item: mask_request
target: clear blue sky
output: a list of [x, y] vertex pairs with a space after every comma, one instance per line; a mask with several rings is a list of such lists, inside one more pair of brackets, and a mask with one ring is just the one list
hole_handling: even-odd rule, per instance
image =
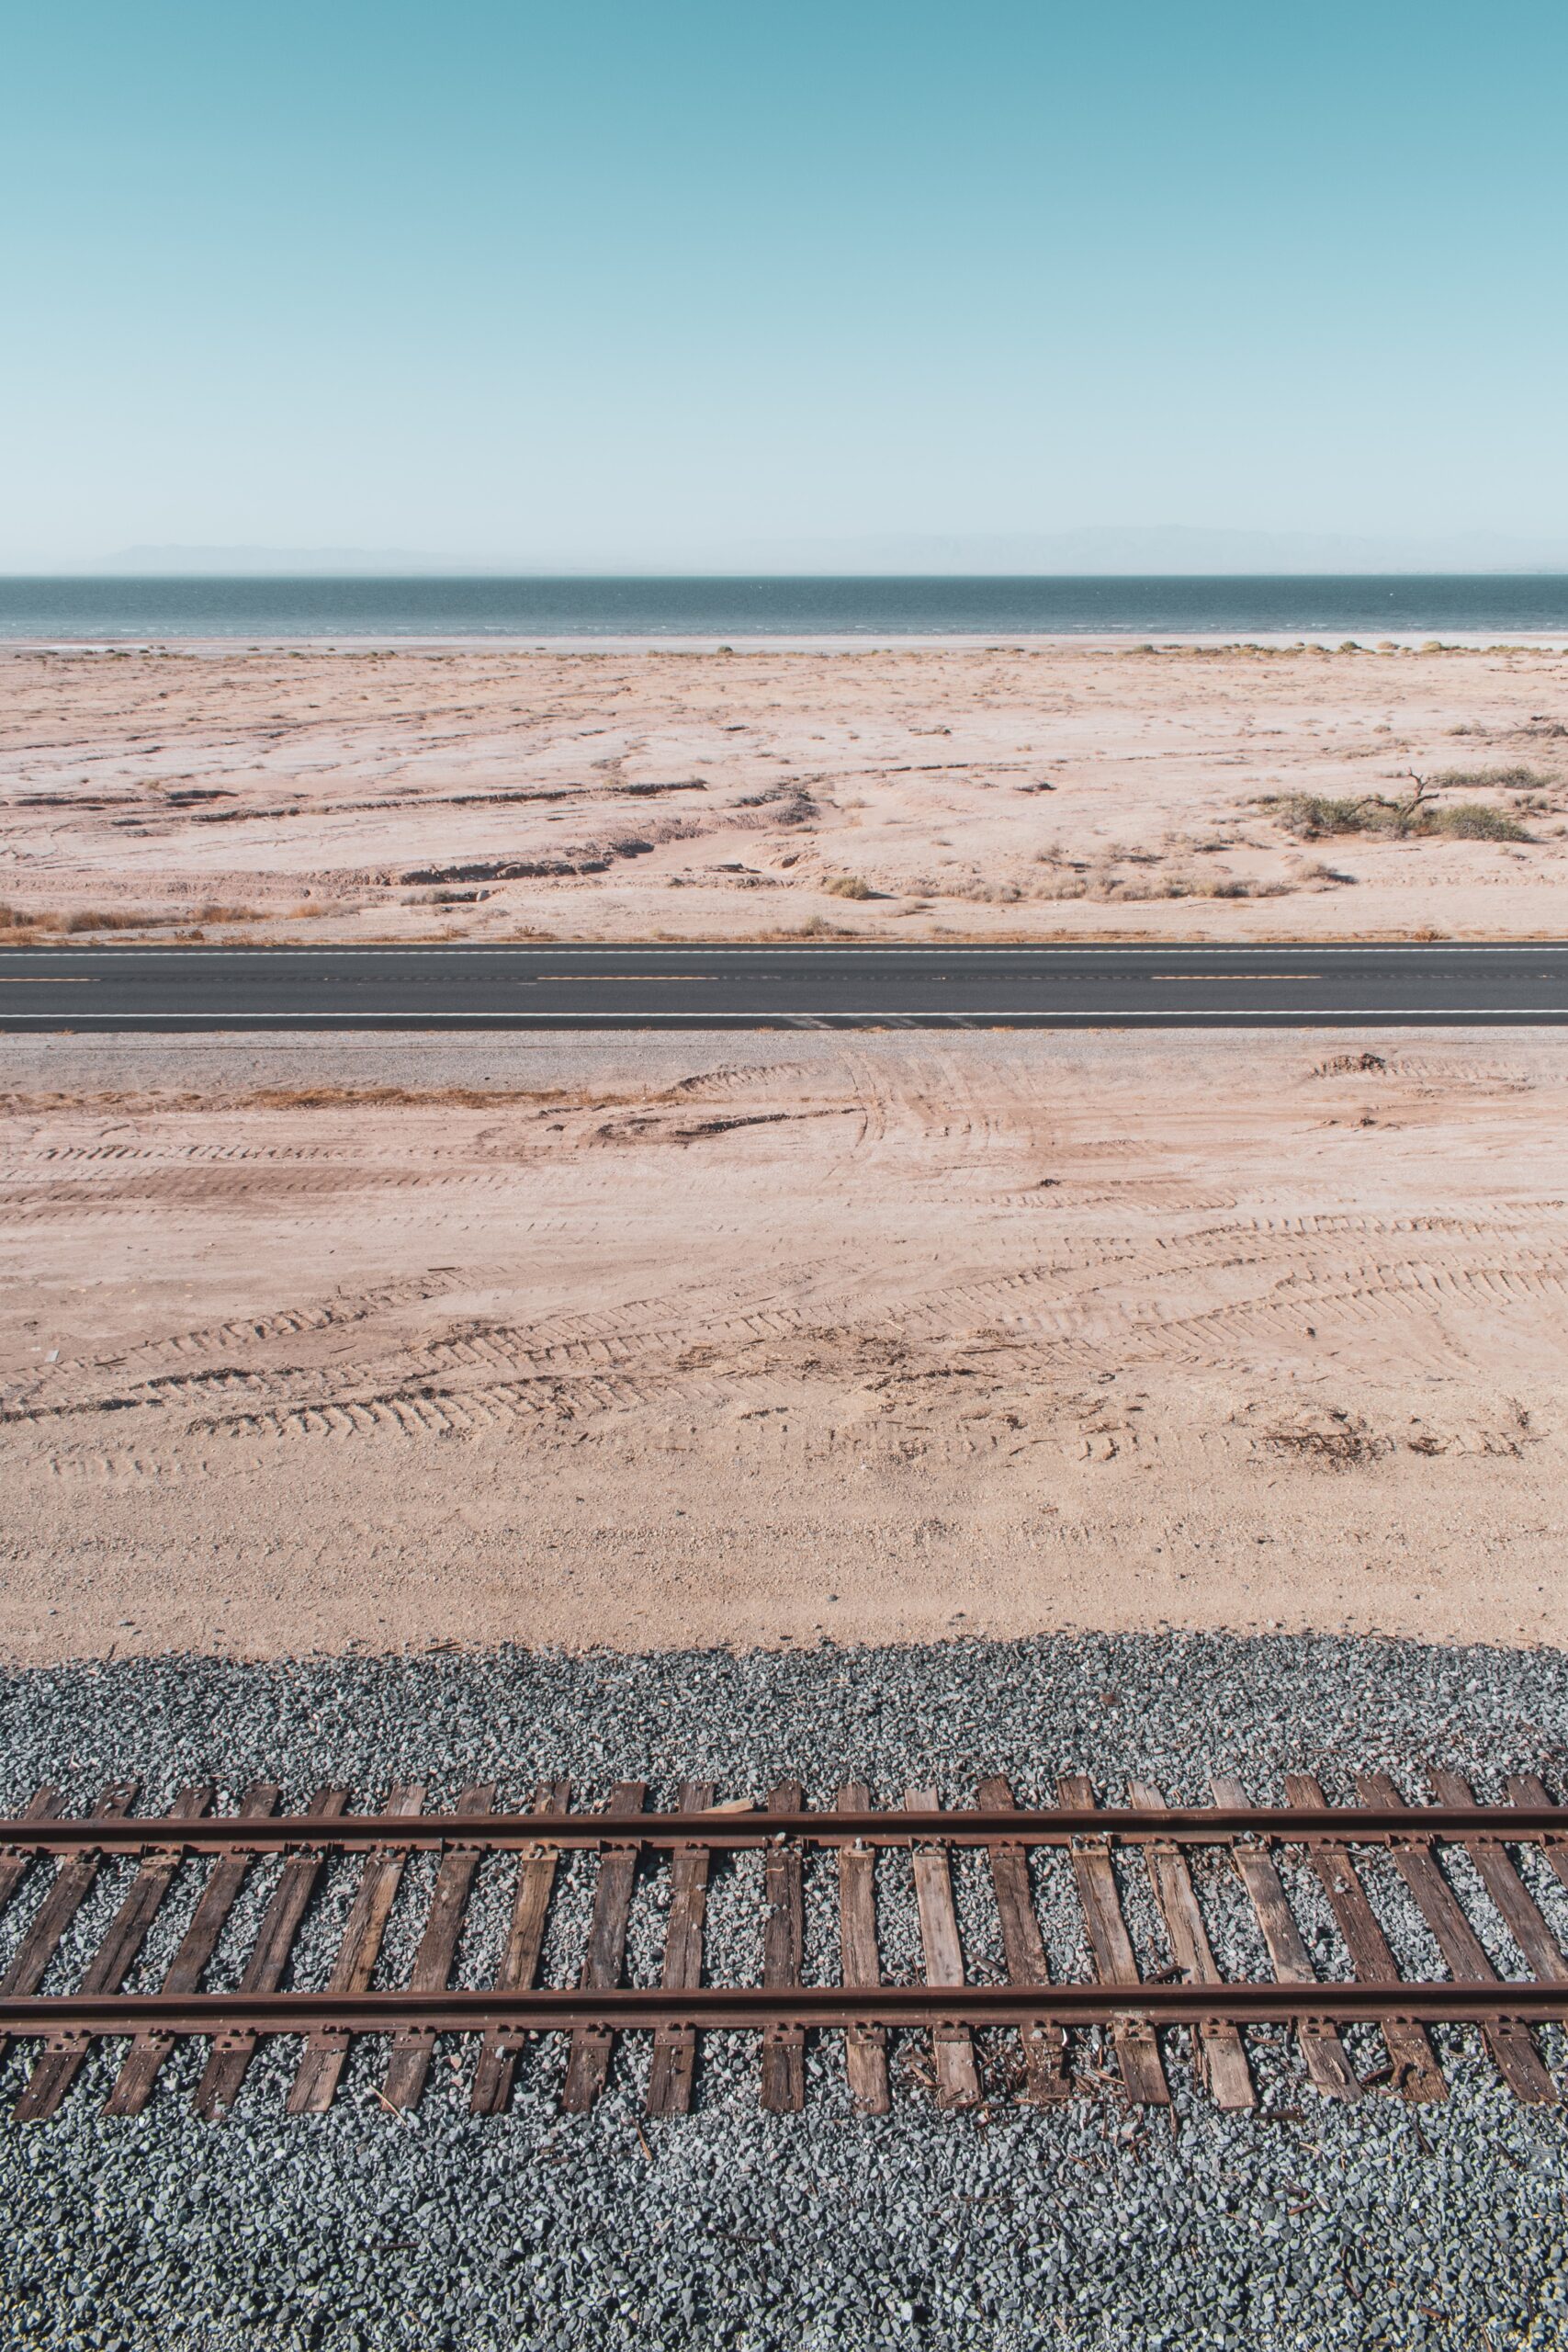
[[390, 546], [544, 560], [657, 560], [729, 539], [1160, 523], [1416, 534], [1487, 529], [1568, 539], [1568, 8], [1563, 0], [1334, 0], [1313, 7], [1243, 0], [81, 0], [51, 7], [8, 0], [0, 43], [0, 563], [86, 560], [134, 541]]

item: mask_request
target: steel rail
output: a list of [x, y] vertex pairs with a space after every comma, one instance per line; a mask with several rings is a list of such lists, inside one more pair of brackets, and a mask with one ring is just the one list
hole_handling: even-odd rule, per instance
[[1550, 2022], [1568, 2019], [1568, 1984], [1356, 1981], [1346, 1983], [1085, 1983], [992, 1986], [835, 1986], [572, 1989], [408, 1992], [58, 1996], [0, 1999], [0, 2035], [55, 2041], [152, 2033], [180, 2036], [256, 2034], [630, 2030], [671, 2027], [703, 2030], [761, 2030], [782, 2025], [829, 2030], [877, 2024], [889, 2027], [1086, 2025], [1136, 2018], [1156, 2028], [1223, 2020], [1237, 2025], [1422, 2021], [1439, 2023]]
[[902, 1850], [925, 1842], [987, 1848], [1007, 1843], [1069, 1847], [1083, 1839], [1138, 1846], [1164, 1843], [1229, 1845], [1247, 1838], [1299, 1841], [1310, 1837], [1368, 1845], [1434, 1838], [1448, 1841], [1568, 1842], [1568, 1805], [1428, 1805], [1399, 1809], [1344, 1807], [1174, 1808], [1161, 1811], [1068, 1807], [1010, 1811], [897, 1811], [607, 1815], [362, 1815], [201, 1817], [0, 1818], [0, 1851], [60, 1855], [88, 1849], [107, 1856], [162, 1849], [189, 1853], [272, 1853], [302, 1848], [326, 1852], [464, 1849], [489, 1851], [624, 1847], [749, 1849], [792, 1843], [826, 1848], [862, 1845]]

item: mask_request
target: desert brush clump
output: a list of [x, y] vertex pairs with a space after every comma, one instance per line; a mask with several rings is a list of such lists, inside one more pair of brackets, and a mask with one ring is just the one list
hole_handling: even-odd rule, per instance
[[1261, 797], [1258, 803], [1299, 839], [1311, 840], [1347, 834], [1381, 835], [1400, 839], [1440, 837], [1522, 842], [1533, 838], [1515, 816], [1478, 802], [1436, 803], [1428, 797], [1436, 787], [1432, 780], [1412, 777], [1416, 790], [1403, 799], [1379, 794], [1343, 797], [1300, 792]]
[[1429, 812], [1427, 819], [1412, 829], [1418, 833], [1435, 834], [1455, 839], [1529, 842], [1533, 837], [1515, 817], [1478, 803], [1459, 803]]
[[827, 893], [841, 899], [857, 901], [869, 899], [876, 895], [862, 876], [847, 874], [840, 874], [827, 880], [823, 886]]

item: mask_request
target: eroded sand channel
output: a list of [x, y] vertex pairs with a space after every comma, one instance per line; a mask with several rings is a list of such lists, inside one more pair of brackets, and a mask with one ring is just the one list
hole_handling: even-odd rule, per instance
[[4, 1649], [15, 1658], [189, 1647], [257, 1654], [451, 1640], [640, 1647], [1023, 1634], [1071, 1624], [1342, 1627], [1517, 1643], [1568, 1640], [1561, 1564], [1568, 1227], [1562, 1176], [1568, 1049], [1554, 1035], [884, 1038], [6, 1042], [3, 1228]]

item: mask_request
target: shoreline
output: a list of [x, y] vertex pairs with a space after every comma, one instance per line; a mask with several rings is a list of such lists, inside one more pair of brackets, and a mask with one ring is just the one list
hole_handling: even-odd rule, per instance
[[1129, 628], [1124, 630], [951, 632], [771, 633], [621, 635], [604, 633], [540, 634], [523, 630], [473, 634], [410, 634], [334, 631], [319, 635], [98, 633], [85, 637], [0, 637], [0, 655], [160, 652], [217, 656], [288, 652], [527, 652], [557, 657], [577, 654], [733, 656], [748, 653], [819, 655], [897, 652], [1044, 653], [1065, 650], [1156, 654], [1193, 650], [1362, 652], [1366, 654], [1522, 651], [1552, 655], [1568, 653], [1568, 628], [1544, 631], [1462, 631], [1438, 640], [1428, 630], [1388, 632], [1374, 640], [1338, 630], [1155, 633]]

